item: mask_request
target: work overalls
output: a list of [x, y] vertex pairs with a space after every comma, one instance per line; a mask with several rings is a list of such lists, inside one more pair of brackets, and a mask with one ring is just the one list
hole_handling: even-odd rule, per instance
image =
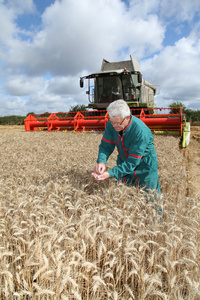
[[158, 168], [156, 152], [154, 147], [153, 140], [154, 138], [149, 128], [139, 119], [137, 117], [131, 116], [130, 122], [122, 132], [117, 132], [108, 120], [105, 131], [99, 147], [97, 163], [102, 162], [106, 164], [107, 160], [114, 150], [115, 146], [117, 147], [118, 153], [116, 166], [108, 171], [110, 178], [114, 177], [119, 180], [121, 180], [128, 185], [132, 185], [137, 184], [148, 192], [148, 190], [156, 190], [159, 195], [161, 193], [158, 176]]

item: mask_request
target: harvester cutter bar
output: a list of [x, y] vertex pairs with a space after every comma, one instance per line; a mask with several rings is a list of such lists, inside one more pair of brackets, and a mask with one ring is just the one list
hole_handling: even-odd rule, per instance
[[[71, 131], [73, 130], [77, 132], [90, 131], [104, 131], [109, 117], [106, 110], [100, 111], [92, 111], [70, 112], [62, 112], [50, 114], [33, 114], [27, 116], [24, 122], [26, 131], [32, 131], [47, 130], [51, 132], [54, 131]], [[161, 133], [182, 135], [183, 125], [183, 120], [182, 107], [172, 109], [176, 109], [176, 113], [170, 113], [171, 108], [151, 108], [135, 109], [131, 109], [131, 113], [142, 120], [153, 132], [157, 133]]]

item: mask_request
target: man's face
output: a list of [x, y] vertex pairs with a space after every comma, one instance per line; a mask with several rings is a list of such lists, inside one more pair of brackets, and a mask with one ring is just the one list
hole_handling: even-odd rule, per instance
[[119, 117], [111, 118], [110, 117], [110, 121], [112, 125], [117, 132], [119, 132], [125, 128], [128, 124], [130, 119], [130, 116], [126, 117], [127, 118], [122, 119], [120, 115]]

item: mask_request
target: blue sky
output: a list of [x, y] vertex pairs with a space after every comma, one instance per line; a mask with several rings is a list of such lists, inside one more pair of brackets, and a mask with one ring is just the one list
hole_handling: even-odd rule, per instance
[[5, 0], [0, 0], [0, 14], [1, 18], [0, 39], [0, 116], [9, 115], [25, 115], [29, 112], [41, 113], [46, 111], [51, 112], [68, 111], [70, 107], [79, 104], [88, 104], [88, 100], [85, 90], [79, 88], [79, 77], [94, 72], [99, 71], [103, 58], [111, 61], [128, 60], [131, 55], [139, 61], [144, 78], [150, 82], [159, 86], [160, 92], [155, 98], [156, 107], [168, 107], [173, 101], [181, 101], [187, 108], [200, 109], [200, 0], [123, 0], [83, 0], [79, 1], [69, 0]]

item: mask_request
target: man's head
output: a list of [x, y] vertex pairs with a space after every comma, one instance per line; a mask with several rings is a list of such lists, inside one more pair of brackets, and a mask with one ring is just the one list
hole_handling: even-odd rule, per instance
[[107, 112], [108, 112], [111, 124], [112, 124], [116, 131], [118, 131], [118, 132], [124, 129], [128, 124], [130, 120], [130, 109], [126, 102], [125, 101], [120, 99], [121, 100], [117, 100], [109, 104], [109, 105], [107, 108]]

